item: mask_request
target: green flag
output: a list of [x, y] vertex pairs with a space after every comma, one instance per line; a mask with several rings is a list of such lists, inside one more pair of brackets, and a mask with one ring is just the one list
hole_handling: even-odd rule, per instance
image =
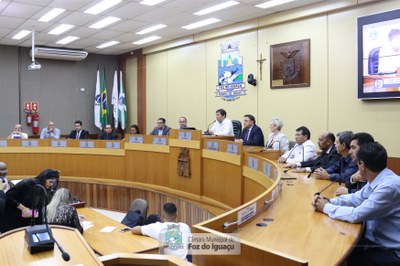
[[109, 110], [108, 112], [108, 107], [107, 100], [108, 102], [107, 96], [107, 92], [105, 74], [105, 69], [103, 72], [101, 86], [101, 114], [100, 121], [101, 119], [102, 128], [105, 128], [105, 125], [108, 124], [108, 116]]

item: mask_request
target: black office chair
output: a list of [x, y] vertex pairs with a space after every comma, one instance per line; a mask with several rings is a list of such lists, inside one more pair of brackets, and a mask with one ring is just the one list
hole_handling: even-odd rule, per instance
[[379, 54], [381, 47], [376, 47], [371, 50], [368, 57], [368, 73], [369, 75], [378, 74], [379, 72]]
[[234, 135], [236, 139], [239, 139], [242, 133], [242, 125], [240, 121], [236, 120], [232, 120]]

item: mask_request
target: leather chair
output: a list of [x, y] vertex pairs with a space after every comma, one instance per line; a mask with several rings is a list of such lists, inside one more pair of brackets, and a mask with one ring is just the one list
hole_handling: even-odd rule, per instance
[[148, 203], [146, 200], [138, 198], [133, 201], [129, 209], [129, 211], [140, 211], [140, 213], [144, 220], [147, 218]]
[[239, 139], [242, 133], [242, 125], [240, 121], [238, 120], [232, 120], [233, 128], [234, 135], [236, 139]]

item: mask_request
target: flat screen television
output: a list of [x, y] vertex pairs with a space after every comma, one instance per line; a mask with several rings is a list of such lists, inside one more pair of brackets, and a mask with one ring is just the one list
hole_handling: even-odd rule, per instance
[[359, 17], [357, 22], [358, 34], [358, 98], [364, 100], [371, 99], [394, 98], [400, 98], [400, 9], [362, 17]]

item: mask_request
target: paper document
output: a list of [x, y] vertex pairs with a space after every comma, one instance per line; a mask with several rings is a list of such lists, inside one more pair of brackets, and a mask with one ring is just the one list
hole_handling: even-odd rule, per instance
[[105, 227], [99, 231], [102, 232], [108, 232], [106, 233], [111, 232], [113, 231], [113, 230], [117, 228], [118, 227], [109, 226], [107, 226]]

